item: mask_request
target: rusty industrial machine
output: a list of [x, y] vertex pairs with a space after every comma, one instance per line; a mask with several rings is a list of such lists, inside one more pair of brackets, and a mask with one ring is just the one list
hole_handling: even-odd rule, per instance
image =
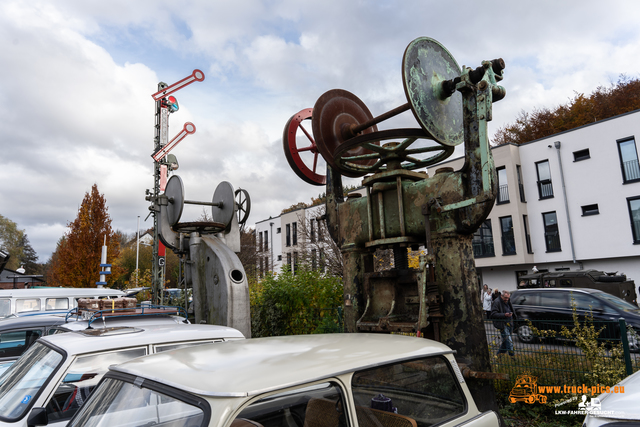
[[[504, 98], [506, 91], [500, 85], [505, 65], [502, 59], [484, 61], [476, 68], [460, 67], [446, 48], [432, 38], [422, 37], [411, 42], [405, 50], [402, 62], [402, 77], [407, 103], [376, 117], [357, 96], [344, 90], [331, 90], [320, 96], [315, 105], [294, 115], [285, 126], [283, 142], [286, 157], [295, 173], [309, 184], [326, 186], [326, 218], [329, 231], [341, 250], [344, 260], [345, 329], [349, 332], [413, 332], [438, 340], [458, 351], [458, 359], [475, 372], [490, 372], [488, 348], [482, 318], [482, 307], [472, 248], [472, 236], [491, 212], [497, 193], [497, 179], [488, 139], [487, 124], [492, 118], [492, 103]], [[377, 124], [406, 111], [411, 111], [419, 126], [415, 128], [379, 130]], [[464, 143], [465, 164], [461, 169], [437, 168], [431, 176], [424, 170], [448, 158], [457, 146]], [[363, 177], [364, 196], [343, 198], [342, 177]], [[392, 250], [393, 269], [375, 272], [374, 257], [378, 249]], [[407, 248], [424, 249], [418, 269], [408, 269]], [[494, 394], [486, 381], [474, 387], [474, 397], [481, 402]], [[326, 161], [326, 173], [320, 169], [318, 155]]]
[[[164, 193], [153, 199], [153, 207], [159, 218], [159, 238], [165, 246], [172, 250], [184, 260], [186, 286], [193, 288], [193, 309], [196, 322], [229, 326], [240, 330], [247, 338], [251, 337], [248, 283], [244, 269], [236, 253], [240, 252], [240, 225], [245, 223], [250, 213], [251, 203], [249, 194], [243, 189], [234, 190], [232, 185], [225, 181], [219, 184], [213, 194], [211, 202], [185, 200], [183, 182], [177, 174], [168, 180]], [[180, 222], [183, 210], [185, 204], [211, 206], [211, 221], [203, 222]]]

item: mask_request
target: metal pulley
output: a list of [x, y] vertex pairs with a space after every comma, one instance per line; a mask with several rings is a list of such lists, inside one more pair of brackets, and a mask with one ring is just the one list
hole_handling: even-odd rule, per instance
[[[240, 189], [234, 192], [233, 186], [225, 181], [219, 184], [213, 194], [211, 202], [185, 200], [183, 182], [177, 174], [169, 179], [164, 193], [167, 198], [167, 219], [169, 224], [175, 231], [186, 232], [196, 231], [207, 234], [222, 232], [230, 225], [234, 214], [238, 214], [238, 223], [243, 224], [248, 218], [251, 205], [249, 194], [246, 190]], [[212, 221], [204, 222], [193, 222], [179, 223], [185, 203], [204, 206], [211, 206]]]
[[[321, 154], [327, 164], [349, 177], [358, 177], [379, 171], [399, 169], [413, 170], [441, 162], [452, 154], [454, 147], [463, 142], [463, 124], [462, 97], [457, 88], [461, 81], [461, 69], [447, 49], [431, 38], [421, 37], [411, 42], [405, 50], [402, 63], [402, 74], [404, 91], [408, 102], [375, 118], [358, 97], [348, 91], [336, 89], [324, 93], [317, 101], [312, 109], [306, 109], [293, 116], [286, 125], [283, 140], [285, 154], [294, 172], [304, 180], [315, 185], [323, 185], [327, 178], [318, 172], [317, 153]], [[376, 125], [407, 110], [411, 110], [421, 128], [379, 130]], [[302, 121], [311, 119], [312, 134], [301, 128], [311, 145], [299, 147], [296, 133]], [[481, 67], [471, 72], [475, 84], [482, 79], [485, 68]], [[313, 154], [312, 167], [301, 160], [300, 153], [307, 151]], [[500, 73], [504, 65], [500, 60], [494, 60], [493, 67], [495, 72]], [[380, 142], [393, 140], [390, 144]]]

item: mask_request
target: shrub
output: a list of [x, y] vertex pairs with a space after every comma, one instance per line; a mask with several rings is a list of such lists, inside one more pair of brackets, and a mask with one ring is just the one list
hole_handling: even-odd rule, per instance
[[257, 337], [333, 332], [343, 331], [339, 311], [342, 301], [343, 292], [341, 279], [337, 277], [327, 276], [317, 271], [308, 270], [302, 267], [294, 275], [287, 267], [279, 275], [267, 275], [260, 283], [253, 283], [250, 288], [252, 336]]

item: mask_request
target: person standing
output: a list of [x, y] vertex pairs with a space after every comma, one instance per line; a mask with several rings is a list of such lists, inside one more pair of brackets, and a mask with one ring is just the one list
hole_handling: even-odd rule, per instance
[[482, 297], [483, 309], [485, 313], [485, 317], [486, 319], [490, 319], [491, 311], [491, 307], [493, 299], [492, 298], [491, 291], [486, 283], [483, 287]]
[[505, 290], [501, 294], [500, 298], [495, 299], [492, 304], [491, 317], [494, 321], [494, 325], [500, 332], [502, 338], [502, 342], [497, 355], [507, 353], [511, 356], [515, 355], [511, 333], [513, 332], [514, 322], [517, 317], [510, 300], [510, 292]]
[[498, 298], [499, 298], [501, 294], [500, 293], [498, 289], [497, 288], [493, 290], [492, 296], [492, 300], [494, 301]]

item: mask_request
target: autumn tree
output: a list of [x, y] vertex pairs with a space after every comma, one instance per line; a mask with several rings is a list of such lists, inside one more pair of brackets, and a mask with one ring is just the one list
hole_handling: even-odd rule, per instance
[[38, 262], [38, 256], [32, 247], [24, 230], [20, 230], [17, 224], [8, 218], [0, 215], [0, 249], [9, 254], [10, 258], [5, 268], [15, 270], [21, 266], [25, 268], [26, 274], [40, 274], [42, 267]]
[[494, 146], [510, 143], [519, 144], [550, 136], [557, 133], [573, 129], [584, 125], [639, 109], [640, 109], [640, 79], [631, 79], [623, 75], [621, 75], [618, 82], [607, 87], [599, 86], [591, 95], [577, 94], [568, 103], [552, 108], [535, 108], [530, 114], [522, 110], [516, 118], [515, 122], [498, 129], [492, 140]]
[[[120, 249], [119, 241], [112, 228], [105, 197], [98, 192], [97, 184], [93, 184], [90, 192], [86, 193], [79, 209], [77, 218], [72, 222], [68, 224], [68, 230], [59, 242], [52, 259], [47, 280], [50, 285], [57, 286], [82, 287], [94, 287], [99, 278], [102, 248], [105, 237], [108, 250], [107, 264], [118, 258]], [[114, 265], [112, 269], [112, 276], [119, 276], [118, 266]], [[106, 281], [113, 282], [112, 278], [107, 276]]]

